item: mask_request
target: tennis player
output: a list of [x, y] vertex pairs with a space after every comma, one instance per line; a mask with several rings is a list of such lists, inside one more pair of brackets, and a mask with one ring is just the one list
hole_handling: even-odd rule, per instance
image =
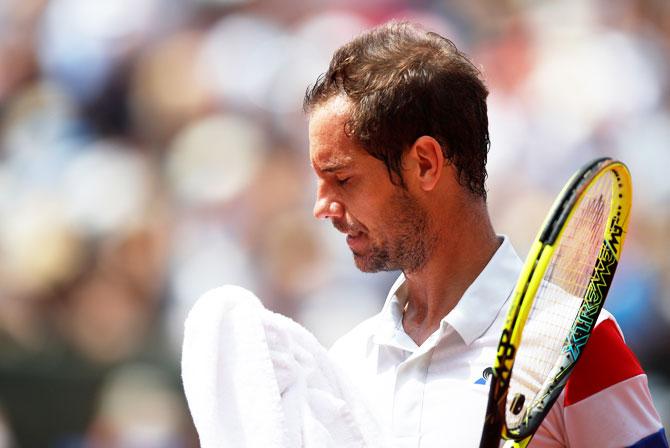
[[[488, 93], [477, 68], [449, 40], [408, 23], [389, 23], [363, 34], [336, 51], [327, 70], [307, 92], [304, 103], [309, 119], [310, 159], [318, 179], [314, 215], [328, 220], [345, 236], [357, 267], [364, 272], [399, 270], [403, 272], [393, 286], [380, 313], [356, 327], [333, 346], [331, 354], [355, 382], [393, 437], [396, 447], [478, 447], [487, 399], [488, 381], [502, 324], [522, 263], [508, 239], [495, 233], [487, 211], [485, 183], [489, 138], [486, 100]], [[561, 396], [531, 442], [531, 447], [668, 447], [665, 433], [649, 393], [646, 375], [625, 343], [614, 318], [604, 311], [587, 347]]]

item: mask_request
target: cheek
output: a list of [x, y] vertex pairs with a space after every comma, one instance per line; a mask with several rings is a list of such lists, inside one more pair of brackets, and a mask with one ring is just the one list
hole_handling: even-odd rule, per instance
[[381, 182], [375, 182], [370, 179], [360, 179], [356, 185], [352, 187], [343, 197], [343, 201], [345, 208], [346, 216], [348, 223], [357, 225], [363, 227], [370, 233], [386, 233], [387, 229], [385, 230], [386, 225], [393, 222], [393, 218], [397, 210], [397, 194]]
[[344, 213], [343, 217], [340, 221], [344, 223], [347, 227], [362, 230], [369, 232], [369, 224], [370, 220], [368, 217], [366, 208], [361, 206], [354, 201], [343, 201], [342, 204], [344, 208]]
[[373, 237], [377, 237], [381, 234], [385, 233], [384, 228], [388, 218], [385, 207], [369, 202], [361, 204], [360, 206], [353, 206], [347, 209], [346, 218], [348, 223], [357, 227], [360, 227]]

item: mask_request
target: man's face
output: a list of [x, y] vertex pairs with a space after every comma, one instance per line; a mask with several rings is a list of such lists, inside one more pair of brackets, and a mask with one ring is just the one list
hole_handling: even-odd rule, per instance
[[370, 155], [345, 133], [345, 123], [349, 116], [347, 102], [339, 96], [318, 107], [311, 113], [309, 125], [310, 158], [318, 179], [314, 216], [318, 218], [330, 219], [334, 226], [344, 234], [358, 268], [365, 272], [374, 272], [382, 270], [400, 270], [411, 272], [423, 266], [428, 257], [428, 218], [424, 209], [408, 191], [392, 183], [384, 163]]

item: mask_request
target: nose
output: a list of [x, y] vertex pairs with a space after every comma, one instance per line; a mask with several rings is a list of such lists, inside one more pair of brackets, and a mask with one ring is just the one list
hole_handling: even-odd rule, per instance
[[338, 201], [328, 195], [324, 194], [322, 188], [317, 189], [317, 196], [313, 211], [314, 216], [318, 219], [339, 218], [343, 217], [344, 213], [344, 206]]

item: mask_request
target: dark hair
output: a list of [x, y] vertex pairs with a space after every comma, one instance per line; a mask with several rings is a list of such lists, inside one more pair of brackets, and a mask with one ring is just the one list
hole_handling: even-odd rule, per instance
[[426, 31], [414, 24], [403, 22], [389, 22], [359, 36], [336, 51], [328, 68], [306, 92], [303, 107], [307, 113], [335, 96], [343, 95], [351, 101], [352, 111], [346, 129], [371, 155], [384, 162], [393, 181], [395, 173], [400, 185], [404, 186], [401, 170], [401, 159], [405, 151], [422, 135], [432, 136], [440, 143], [444, 155], [459, 171], [459, 183], [485, 199], [486, 160], [490, 143], [489, 138], [486, 99], [488, 91], [481, 78], [481, 73], [451, 41], [435, 33]]

